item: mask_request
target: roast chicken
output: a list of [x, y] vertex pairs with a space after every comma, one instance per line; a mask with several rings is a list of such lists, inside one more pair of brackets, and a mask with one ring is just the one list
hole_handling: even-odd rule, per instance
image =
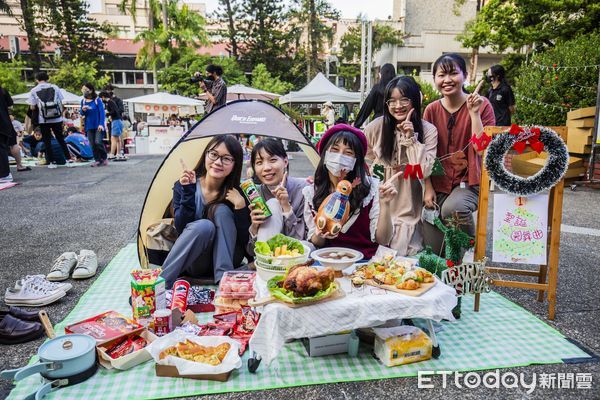
[[308, 263], [291, 267], [283, 283], [283, 288], [293, 292], [295, 296], [300, 297], [311, 296], [317, 293], [318, 291], [326, 289], [331, 285], [334, 280], [334, 271], [332, 268], [328, 268], [320, 272], [315, 268], [308, 265]]

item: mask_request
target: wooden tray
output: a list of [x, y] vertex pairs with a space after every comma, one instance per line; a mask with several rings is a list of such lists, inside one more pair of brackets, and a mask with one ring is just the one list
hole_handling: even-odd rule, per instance
[[272, 296], [264, 297], [265, 298], [252, 299], [248, 301], [248, 305], [252, 307], [256, 307], [261, 306], [272, 303], [280, 303], [285, 305], [291, 308], [297, 308], [324, 302], [333, 300], [341, 298], [345, 296], [345, 292], [343, 291], [338, 282], [338, 289], [327, 296], [314, 300], [307, 301], [300, 303], [289, 303], [276, 298]]
[[409, 296], [413, 297], [417, 297], [421, 295], [429, 290], [437, 284], [437, 280], [432, 283], [423, 283], [419, 289], [413, 290], [407, 290], [399, 289], [392, 285], [382, 285], [377, 283], [373, 280], [365, 280], [365, 284], [387, 290]]

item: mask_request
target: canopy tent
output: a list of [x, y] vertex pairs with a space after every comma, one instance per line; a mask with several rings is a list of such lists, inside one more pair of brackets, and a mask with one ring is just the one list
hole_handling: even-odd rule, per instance
[[318, 73], [305, 87], [298, 91], [293, 91], [279, 98], [279, 104], [294, 103], [323, 103], [327, 101], [330, 101], [334, 103], [360, 103], [361, 98], [360, 93], [354, 92], [349, 92], [336, 86], [325, 77], [322, 73]]
[[199, 100], [179, 95], [175, 95], [165, 92], [158, 92], [147, 95], [126, 99], [124, 101], [133, 105], [133, 111], [141, 113], [168, 114], [176, 113], [180, 111], [185, 114], [194, 114], [198, 113], [197, 107], [203, 106], [204, 102]]
[[138, 228], [138, 257], [143, 268], [148, 266], [146, 232], [149, 226], [160, 221], [164, 216], [172, 200], [172, 188], [175, 181], [179, 179], [181, 172], [180, 159], [184, 159], [187, 165], [196, 166], [206, 146], [213, 136], [228, 134], [240, 134], [266, 136], [297, 142], [316, 168], [320, 158], [310, 140], [292, 121], [290, 117], [273, 105], [264, 101], [250, 100], [237, 100], [217, 109], [206, 116], [181, 138], [166, 156], [156, 173], [149, 187], [140, 216]]
[[[240, 100], [240, 99], [253, 100], [263, 100], [267, 101], [275, 99], [281, 97], [281, 95], [265, 91], [251, 87], [246, 86], [241, 84], [235, 84], [227, 87], [227, 101]], [[206, 94], [204, 93], [198, 97], [205, 100], [207, 99]]]
[[[80, 105], [82, 97], [72, 93], [66, 90], [61, 88], [60, 90], [64, 98], [63, 103], [65, 105]], [[28, 100], [29, 98], [29, 92], [25, 92], [17, 95], [12, 96], [13, 102], [16, 104], [29, 104]]]

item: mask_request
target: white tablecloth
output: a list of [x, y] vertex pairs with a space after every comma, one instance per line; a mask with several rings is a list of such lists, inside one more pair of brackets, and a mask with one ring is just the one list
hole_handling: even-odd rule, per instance
[[[343, 298], [298, 308], [292, 308], [280, 303], [269, 304], [260, 308], [261, 318], [250, 341], [250, 350], [255, 352], [262, 358], [262, 362], [268, 365], [275, 359], [287, 340], [319, 336], [354, 329], [377, 326], [394, 319], [415, 318], [429, 319], [439, 321], [443, 319], [453, 320], [452, 309], [458, 304], [455, 290], [437, 280], [434, 287], [419, 297], [413, 297], [368, 286], [358, 290], [351, 287], [350, 279], [344, 277], [337, 279], [346, 294]], [[258, 292], [258, 297], [268, 296], [267, 284], [257, 277], [255, 286]]]

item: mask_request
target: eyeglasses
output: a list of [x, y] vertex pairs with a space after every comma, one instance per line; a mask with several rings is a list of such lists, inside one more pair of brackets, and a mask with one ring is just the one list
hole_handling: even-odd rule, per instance
[[388, 107], [395, 107], [399, 106], [402, 107], [406, 107], [410, 105], [411, 104], [411, 100], [409, 99], [391, 99], [385, 102]]
[[221, 159], [221, 161], [224, 166], [228, 166], [234, 163], [234, 158], [228, 155], [220, 155], [217, 151], [213, 150], [209, 150], [207, 154], [208, 158], [213, 161], [218, 161], [216, 160]]

